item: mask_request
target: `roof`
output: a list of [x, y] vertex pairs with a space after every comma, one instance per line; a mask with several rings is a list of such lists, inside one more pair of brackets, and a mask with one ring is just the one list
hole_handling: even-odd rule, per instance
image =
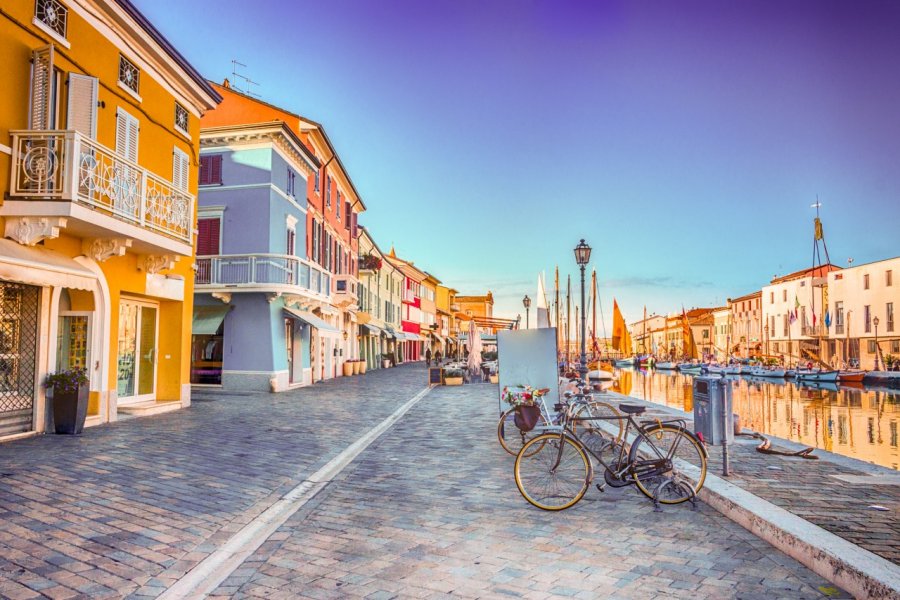
[[116, 0], [117, 4], [147, 32], [151, 37], [201, 89], [213, 99], [215, 103], [221, 102], [222, 98], [203, 76], [193, 67], [138, 9], [128, 0]]
[[240, 132], [248, 132], [273, 133], [277, 131], [282, 134], [297, 147], [297, 151], [315, 168], [321, 167], [321, 163], [311, 150], [306, 146], [295, 132], [284, 121], [273, 121], [262, 123], [250, 123], [230, 125], [225, 125], [209, 127], [204, 127], [201, 132], [203, 137], [220, 134], [232, 134]]
[[757, 297], [761, 297], [762, 291], [760, 290], [735, 298], [729, 299], [727, 300], [731, 303], [735, 303], [738, 302], [752, 299]]
[[842, 268], [829, 263], [816, 267], [812, 267], [805, 269], [783, 276], [773, 278], [770, 283], [773, 285], [779, 283], [807, 277], [821, 277], [832, 271], [840, 270]]

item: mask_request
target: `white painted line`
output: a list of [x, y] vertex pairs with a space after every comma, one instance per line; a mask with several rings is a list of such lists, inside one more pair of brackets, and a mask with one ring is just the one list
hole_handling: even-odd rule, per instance
[[235, 570], [246, 560], [289, 518], [324, 488], [366, 448], [400, 419], [420, 400], [430, 391], [430, 387], [422, 390], [388, 417], [357, 440], [308, 478], [286, 494], [239, 531], [220, 547], [178, 580], [157, 598], [164, 600], [204, 598], [213, 591]]

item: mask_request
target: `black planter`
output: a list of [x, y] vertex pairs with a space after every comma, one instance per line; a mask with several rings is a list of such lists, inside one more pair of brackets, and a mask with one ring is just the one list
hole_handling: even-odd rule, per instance
[[53, 388], [53, 415], [56, 434], [80, 434], [83, 430], [87, 411], [89, 391], [89, 385], [79, 385], [76, 391], [63, 391]]

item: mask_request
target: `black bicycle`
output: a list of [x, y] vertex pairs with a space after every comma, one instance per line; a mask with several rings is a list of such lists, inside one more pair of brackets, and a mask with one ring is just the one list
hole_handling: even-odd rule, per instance
[[[602, 466], [604, 482], [596, 487], [602, 492], [605, 486], [621, 487], [633, 484], [659, 508], [659, 504], [677, 504], [694, 499], [704, 483], [707, 470], [707, 453], [703, 444], [687, 427], [683, 419], [635, 421], [647, 410], [645, 406], [618, 404], [619, 415], [576, 416], [576, 404], [565, 402], [554, 407], [563, 414], [562, 427], [557, 431], [544, 433], [527, 441], [518, 452], [515, 463], [515, 479], [518, 489], [529, 503], [544, 510], [557, 511], [571, 507], [583, 497], [594, 478], [594, 467], [591, 457]], [[623, 419], [626, 423], [624, 436], [615, 436]], [[634, 438], [629, 448], [626, 443], [633, 428]], [[583, 424], [576, 431], [575, 423]]]

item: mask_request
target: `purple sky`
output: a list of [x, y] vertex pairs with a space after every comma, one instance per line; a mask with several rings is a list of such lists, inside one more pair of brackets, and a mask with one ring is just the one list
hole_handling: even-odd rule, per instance
[[241, 60], [263, 98], [324, 123], [370, 210], [361, 218], [385, 250], [393, 243], [399, 252], [465, 293], [493, 289], [499, 314], [515, 316], [526, 293], [534, 298], [536, 273], [545, 269], [551, 287], [554, 264], [575, 275], [572, 249], [582, 236], [593, 246], [607, 315], [615, 295], [628, 320], [640, 317], [644, 303], [652, 313], [725, 303], [726, 298], [757, 290], [773, 276], [811, 265], [813, 203], [819, 195], [832, 261], [843, 266], [851, 255], [856, 265], [900, 254], [900, 1], [557, 2], [445, 0], [291, 2], [230, 0], [182, 2], [135, 0], [137, 5], [203, 74], [218, 82], [230, 74], [232, 57]]

